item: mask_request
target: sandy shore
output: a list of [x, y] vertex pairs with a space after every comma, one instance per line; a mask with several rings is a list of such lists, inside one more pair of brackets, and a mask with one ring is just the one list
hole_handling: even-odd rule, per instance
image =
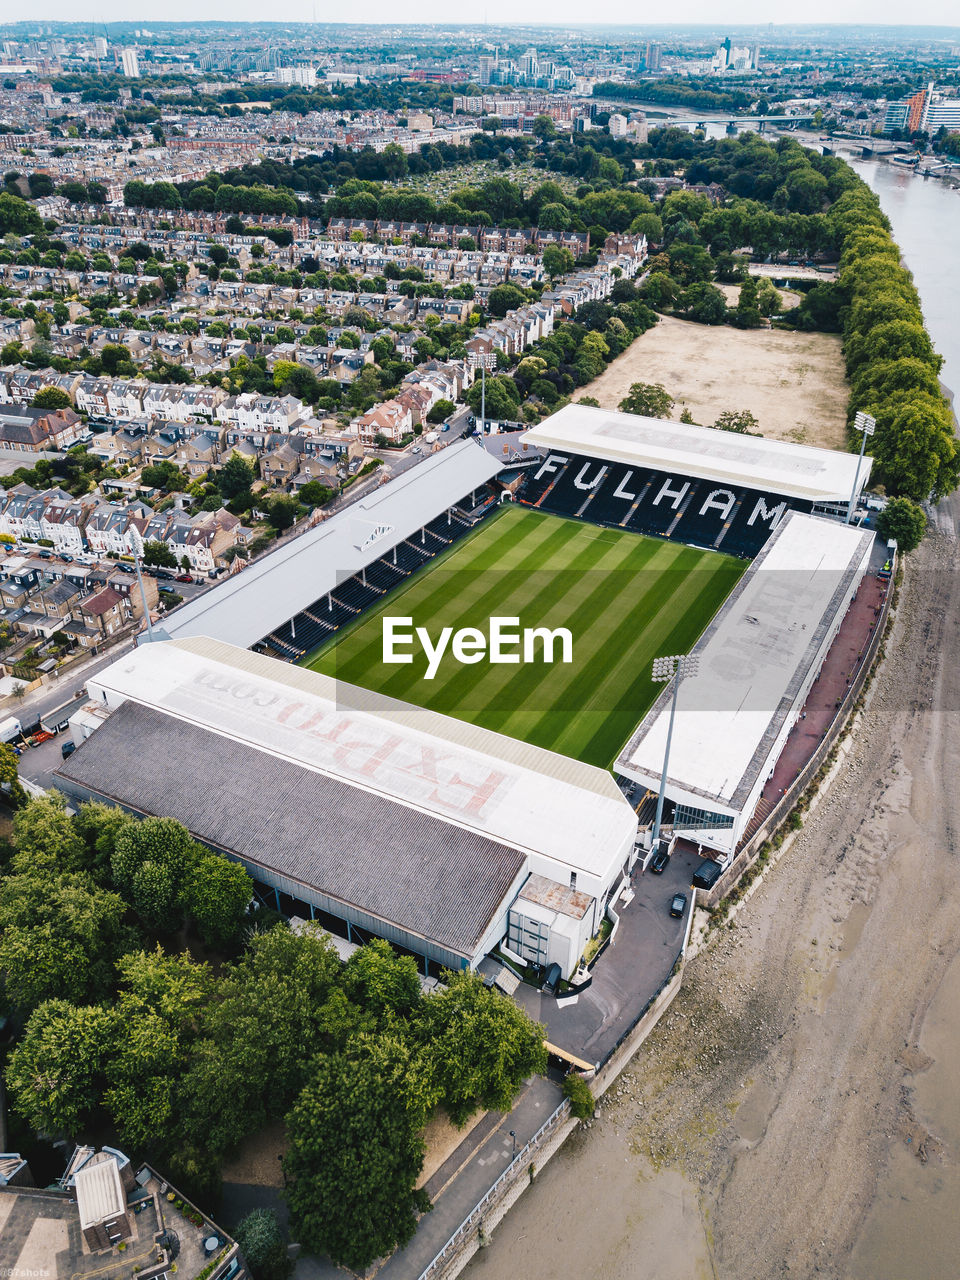
[[914, 556], [882, 672], [875, 682], [858, 736], [826, 797], [731, 927], [687, 967], [687, 984], [601, 1109], [601, 1117], [545, 1172], [471, 1269], [487, 1280], [576, 1274], [584, 1280], [711, 1275], [722, 1280], [765, 1280], [782, 1275], [850, 1280], [941, 1280], [956, 1275], [960, 1244], [960, 1125], [955, 1064], [960, 1046], [960, 897], [956, 885], [956, 779], [960, 765], [960, 679], [954, 658], [960, 631], [960, 584], [954, 574], [960, 503], [941, 506], [937, 531]]
[[[591, 395], [605, 408], [616, 408], [634, 381], [661, 383], [676, 400], [674, 419], [687, 407], [697, 422], [710, 426], [724, 410], [749, 410], [757, 417], [764, 436], [831, 448], [846, 448], [845, 427], [848, 394], [839, 336], [774, 330], [739, 330], [726, 326], [705, 326], [663, 315], [656, 327], [637, 339], [599, 377], [576, 393], [575, 399]], [[728, 285], [729, 301], [735, 297], [738, 289]]]

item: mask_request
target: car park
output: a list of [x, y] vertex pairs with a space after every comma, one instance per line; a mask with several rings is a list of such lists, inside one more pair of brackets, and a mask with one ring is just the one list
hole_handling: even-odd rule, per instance
[[669, 855], [663, 848], [653, 855], [650, 864], [650, 870], [655, 874], [662, 874], [668, 865], [669, 859]]
[[681, 918], [686, 910], [687, 898], [685, 894], [678, 893], [672, 896], [670, 907], [670, 917]]

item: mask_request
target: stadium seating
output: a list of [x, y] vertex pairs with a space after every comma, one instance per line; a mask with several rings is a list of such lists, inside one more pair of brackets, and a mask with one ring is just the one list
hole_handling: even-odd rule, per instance
[[444, 513], [430, 522], [422, 534], [416, 533], [366, 568], [365, 576], [357, 574], [340, 583], [329, 595], [325, 595], [265, 636], [261, 644], [282, 659], [296, 662], [330, 638], [347, 623], [353, 621], [408, 576], [415, 572], [474, 528], [476, 523], [456, 513]]
[[[600, 525], [631, 529], [650, 536], [664, 536], [699, 547], [712, 548], [744, 558], [753, 558], [759, 551], [787, 508], [810, 511], [810, 504], [741, 486], [719, 486], [709, 481], [661, 472], [649, 468], [574, 456], [539, 478], [535, 469], [526, 476], [518, 500], [556, 515], [577, 516]], [[603, 467], [602, 477], [591, 490], [578, 487], [595, 480]]]

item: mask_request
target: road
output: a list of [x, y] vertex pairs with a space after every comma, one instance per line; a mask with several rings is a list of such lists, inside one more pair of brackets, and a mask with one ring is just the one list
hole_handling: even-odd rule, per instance
[[688, 964], [685, 984], [673, 1006], [602, 1106], [600, 1121], [562, 1151], [466, 1274], [488, 1280], [578, 1275], [584, 1280], [692, 1280], [765, 1280], [782, 1275], [850, 1280], [923, 1280], [956, 1275], [960, 1238], [960, 1118], [953, 1067], [960, 1050], [960, 899], [955, 878], [958, 835], [955, 780], [960, 769], [960, 579], [956, 573], [960, 504], [955, 498], [938, 510], [935, 531], [911, 559], [883, 669], [874, 681], [857, 735], [828, 793], [730, 928], [718, 930], [712, 945]]

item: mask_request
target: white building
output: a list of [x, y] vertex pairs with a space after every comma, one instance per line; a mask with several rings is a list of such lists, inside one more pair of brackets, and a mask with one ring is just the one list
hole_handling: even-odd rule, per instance
[[140, 78], [140, 73], [139, 58], [136, 48], [128, 47], [122, 50], [121, 55], [122, 71], [124, 76], [128, 78]]

